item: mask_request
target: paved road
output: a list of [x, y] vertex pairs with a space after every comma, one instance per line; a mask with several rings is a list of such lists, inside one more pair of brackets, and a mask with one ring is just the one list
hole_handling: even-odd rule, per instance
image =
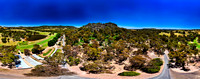
[[163, 71], [162, 70], [161, 74], [155, 77], [149, 79], [172, 79], [170, 75], [170, 71], [167, 66], [168, 62], [169, 64], [168, 60], [168, 56], [167, 58], [168, 51], [164, 51], [166, 52], [164, 56], [164, 63], [165, 61]]
[[63, 40], [62, 38], [63, 44], [64, 47], [65, 45], [65, 34], [63, 34]]
[[77, 76], [76, 75], [74, 76], [61, 76], [58, 78], [56, 79], [92, 79], [94, 78], [89, 78]]

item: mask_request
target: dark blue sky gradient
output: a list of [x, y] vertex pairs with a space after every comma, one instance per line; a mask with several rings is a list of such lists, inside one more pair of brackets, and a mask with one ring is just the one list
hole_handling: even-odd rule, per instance
[[9, 26], [15, 26], [24, 25], [28, 26], [39, 25], [66, 25], [81, 26], [86, 24], [90, 22], [113, 22], [121, 26], [129, 28], [146, 28], [144, 27], [151, 28], [176, 28], [191, 29], [196, 28], [200, 29], [200, 0], [0, 0], [0, 25]]

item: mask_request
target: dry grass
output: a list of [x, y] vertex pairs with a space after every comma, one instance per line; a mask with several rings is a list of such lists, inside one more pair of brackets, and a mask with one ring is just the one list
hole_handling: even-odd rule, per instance
[[[165, 35], [169, 37], [170, 35], [170, 33], [161, 32], [161, 33], [158, 34], [161, 35]], [[180, 36], [183, 36], [183, 34], [179, 33], [174, 33], [174, 35], [178, 36], [176, 37]], [[189, 35], [189, 34], [186, 30], [185, 33], [186, 36]]]
[[174, 35], [181, 36], [183, 36], [183, 34], [179, 33], [174, 33]]
[[[49, 32], [42, 32], [33, 30], [29, 30], [29, 31], [38, 32], [42, 35], [48, 35], [46, 38], [34, 41], [30, 41], [29, 40], [28, 45], [32, 44], [31, 45], [42, 41], [46, 39], [50, 38], [54, 35], [49, 36]], [[16, 45], [21, 41], [15, 41], [14, 43], [13, 38], [8, 37], [6, 37], [10, 39], [10, 42], [4, 43], [3, 43], [1, 39], [2, 39], [1, 34], [0, 32], [0, 45], [6, 45], [7, 46]], [[21, 29], [11, 29], [8, 31], [24, 31], [25, 33], [25, 30]], [[44, 46], [46, 46], [45, 44]]]
[[159, 35], [163, 35], [170, 36], [170, 33], [161, 32], [160, 34], [159, 32]]
[[17, 45], [19, 41], [15, 41], [14, 43], [13, 38], [8, 37], [6, 37], [10, 39], [9, 42], [5, 43], [3, 43], [1, 39], [2, 39], [1, 34], [0, 32], [0, 45], [7, 45], [5, 46]]
[[10, 29], [7, 31], [20, 31], [25, 32], [25, 30], [21, 29]]
[[44, 32], [32, 30], [30, 30], [28, 31], [37, 32], [42, 35], [49, 35], [50, 32]]

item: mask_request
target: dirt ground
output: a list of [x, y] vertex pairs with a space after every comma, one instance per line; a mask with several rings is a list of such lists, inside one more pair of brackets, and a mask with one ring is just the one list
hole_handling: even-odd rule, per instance
[[183, 73], [175, 72], [171, 70], [171, 72], [170, 72], [173, 79], [200, 79], [200, 71], [198, 71], [190, 73]]
[[82, 65], [74, 66], [69, 67], [69, 70], [73, 72], [76, 72], [79, 76], [84, 77], [92, 78], [96, 78], [100, 79], [98, 78], [103, 79], [145, 79], [157, 76], [158, 75], [161, 73], [164, 66], [161, 66], [161, 70], [157, 73], [153, 74], [149, 74], [141, 71], [139, 70], [135, 71], [140, 73], [140, 75], [138, 76], [129, 77], [127, 76], [118, 76], [118, 73], [120, 73], [124, 71], [127, 71], [123, 69], [124, 65], [119, 65], [115, 64], [114, 66], [117, 68], [113, 71], [116, 73], [110, 74], [88, 74], [87, 72], [83, 71], [81, 71], [79, 67]]

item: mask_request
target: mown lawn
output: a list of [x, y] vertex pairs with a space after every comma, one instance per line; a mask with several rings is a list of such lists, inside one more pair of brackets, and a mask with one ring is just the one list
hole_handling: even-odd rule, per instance
[[27, 45], [18, 45], [17, 48], [18, 49], [22, 51], [25, 49], [32, 49], [34, 44], [37, 44], [42, 45], [43, 49], [44, 48], [48, 46], [48, 41], [52, 39], [57, 35], [55, 33], [54, 35], [48, 36], [47, 39], [38, 41], [36, 42], [32, 42]]

